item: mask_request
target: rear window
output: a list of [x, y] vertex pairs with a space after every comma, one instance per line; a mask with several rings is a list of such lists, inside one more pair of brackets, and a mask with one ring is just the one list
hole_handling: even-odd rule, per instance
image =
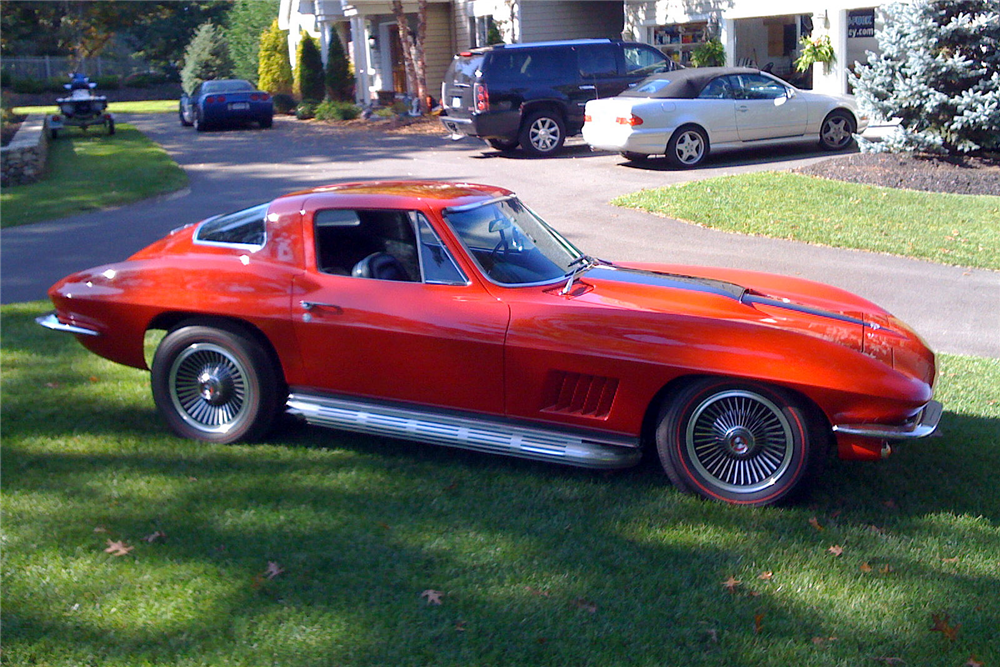
[[484, 59], [484, 55], [479, 54], [468, 56], [459, 56], [454, 59], [449, 69], [450, 74], [445, 78], [456, 84], [464, 84], [471, 85], [475, 79]]
[[195, 241], [204, 243], [259, 247], [264, 245], [265, 239], [265, 218], [269, 204], [263, 204], [246, 209], [212, 218], [202, 223], [195, 235]]

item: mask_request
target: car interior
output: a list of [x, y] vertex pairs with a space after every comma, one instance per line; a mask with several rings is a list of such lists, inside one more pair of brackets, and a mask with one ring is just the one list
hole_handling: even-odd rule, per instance
[[318, 270], [323, 273], [385, 280], [419, 282], [421, 278], [415, 234], [407, 212], [403, 211], [327, 209], [315, 212], [314, 222]]

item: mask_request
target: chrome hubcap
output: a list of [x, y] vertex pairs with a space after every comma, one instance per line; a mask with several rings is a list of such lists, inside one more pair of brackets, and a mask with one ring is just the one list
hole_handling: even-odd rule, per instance
[[548, 151], [553, 149], [558, 142], [560, 135], [559, 128], [555, 121], [549, 118], [540, 118], [532, 124], [530, 132], [530, 140], [532, 145], [537, 149], [541, 151]]
[[246, 379], [246, 371], [240, 362], [227, 350], [219, 346], [206, 343], [190, 345], [178, 355], [171, 366], [169, 378], [171, 398], [175, 408], [184, 421], [194, 428], [207, 433], [223, 433], [231, 429], [250, 404], [252, 398]]
[[675, 152], [679, 161], [685, 164], [690, 164], [698, 161], [701, 157], [704, 151], [704, 142], [699, 134], [692, 132], [684, 132], [675, 144]]
[[754, 493], [775, 484], [790, 466], [793, 452], [793, 436], [789, 422], [777, 406], [762, 396], [751, 391], [733, 390], [716, 394], [706, 399], [695, 409], [688, 426], [685, 437], [686, 450], [695, 469], [705, 478], [719, 488], [735, 493]]

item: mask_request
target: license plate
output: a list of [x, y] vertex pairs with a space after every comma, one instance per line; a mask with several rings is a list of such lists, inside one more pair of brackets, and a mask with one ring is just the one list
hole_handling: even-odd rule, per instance
[[232, 103], [228, 105], [229, 110], [249, 110], [249, 103], [245, 102], [238, 102], [236, 103]]
[[451, 104], [452, 108], [461, 108], [462, 104], [462, 100], [461, 97], [453, 97], [452, 102]]

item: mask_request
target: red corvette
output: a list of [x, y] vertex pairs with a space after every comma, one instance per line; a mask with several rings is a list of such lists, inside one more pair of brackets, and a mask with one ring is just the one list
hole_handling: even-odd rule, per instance
[[870, 302], [835, 288], [798, 279], [726, 269], [611, 263], [584, 255], [530, 211], [510, 191], [491, 186], [438, 182], [381, 182], [319, 187], [184, 227], [121, 262], [73, 274], [50, 288], [56, 312], [38, 319], [47, 328], [73, 333], [87, 349], [116, 362], [146, 369], [142, 343], [147, 329], [167, 331], [153, 358], [151, 377], [154, 400], [166, 423], [181, 436], [222, 443], [260, 439], [283, 410], [322, 426], [594, 468], [633, 466], [645, 450], [655, 451], [673, 484], [686, 491], [734, 503], [768, 505], [806, 485], [831, 449], [844, 458], [876, 459], [889, 453], [888, 443], [932, 434], [943, 410], [932, 398], [935, 356], [909, 327]]

